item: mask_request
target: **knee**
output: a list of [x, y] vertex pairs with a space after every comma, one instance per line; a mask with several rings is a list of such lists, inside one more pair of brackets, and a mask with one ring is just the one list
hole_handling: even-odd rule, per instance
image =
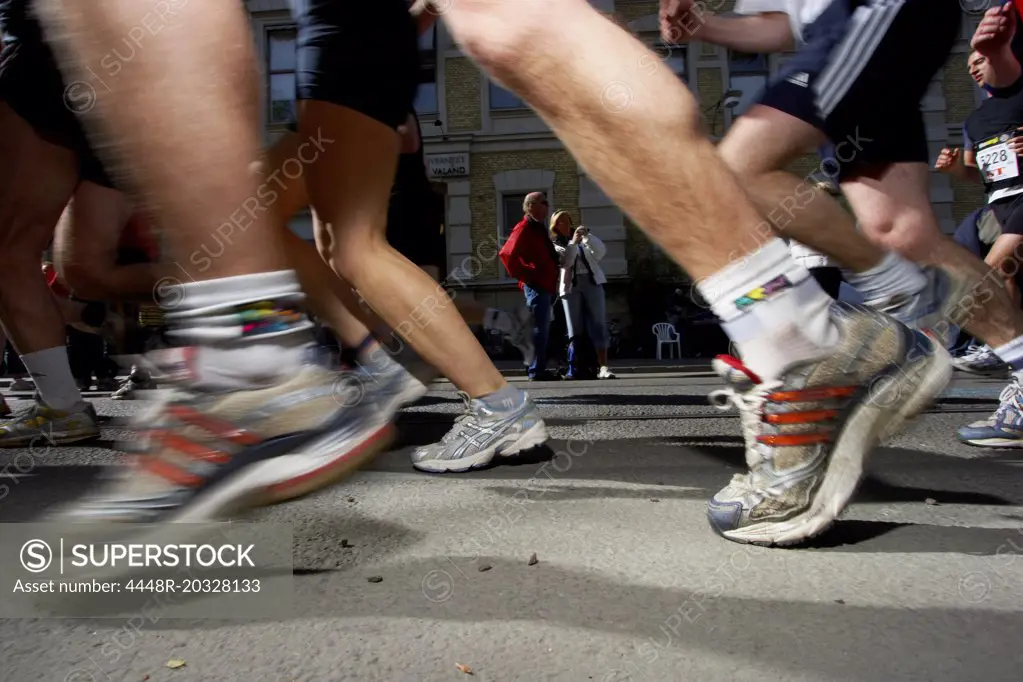
[[523, 45], [531, 44], [538, 35], [545, 35], [549, 29], [545, 24], [544, 12], [524, 11], [515, 3], [494, 3], [490, 0], [458, 0], [446, 10], [445, 19], [456, 40], [464, 52], [480, 65], [482, 69], [498, 79], [504, 79], [513, 69], [513, 65], [520, 60]]
[[102, 268], [94, 267], [78, 262], [71, 262], [58, 265], [58, 272], [67, 286], [78, 298], [86, 300], [103, 300], [117, 297], [117, 293], [109, 284]]
[[873, 243], [913, 261], [926, 261], [942, 236], [933, 213], [930, 209], [908, 207], [895, 211], [874, 213], [863, 217], [859, 223], [861, 230]]

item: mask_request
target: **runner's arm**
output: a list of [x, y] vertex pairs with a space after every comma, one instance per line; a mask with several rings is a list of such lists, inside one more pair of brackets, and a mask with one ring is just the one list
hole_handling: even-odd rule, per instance
[[700, 18], [700, 24], [693, 37], [698, 40], [738, 51], [759, 54], [766, 54], [794, 50], [795, 40], [788, 15], [780, 12], [768, 12], [758, 15], [725, 17], [709, 13]]
[[954, 165], [952, 169], [954, 175], [962, 180], [980, 183], [984, 181], [983, 175], [977, 165], [976, 154], [973, 143], [966, 132], [966, 127], [964, 124], [963, 129], [963, 141], [964, 145], [960, 157], [960, 162]]

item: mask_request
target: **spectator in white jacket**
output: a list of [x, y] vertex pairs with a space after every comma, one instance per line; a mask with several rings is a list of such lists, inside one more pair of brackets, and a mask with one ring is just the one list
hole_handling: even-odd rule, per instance
[[608, 330], [604, 286], [606, 278], [598, 262], [606, 255], [606, 248], [602, 241], [582, 226], [575, 228], [570, 214], [564, 211], [557, 211], [552, 217], [550, 224], [551, 236], [560, 259], [558, 291], [565, 313], [569, 346], [569, 371], [566, 378], [574, 378], [577, 370], [577, 351], [575, 343], [577, 337], [581, 332], [584, 319], [588, 325], [589, 334], [594, 346], [599, 366], [598, 378], [605, 379], [615, 378], [608, 365]]

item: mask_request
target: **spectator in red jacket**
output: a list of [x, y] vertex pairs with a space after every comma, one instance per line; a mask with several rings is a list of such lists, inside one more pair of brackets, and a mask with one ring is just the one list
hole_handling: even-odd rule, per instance
[[530, 380], [553, 380], [558, 377], [546, 370], [547, 349], [553, 302], [557, 291], [559, 268], [559, 259], [546, 227], [549, 204], [543, 192], [534, 192], [526, 195], [523, 206], [524, 217], [513, 229], [509, 238], [501, 250], [500, 257], [508, 273], [518, 281], [534, 320], [534, 340], [535, 356], [528, 370]]

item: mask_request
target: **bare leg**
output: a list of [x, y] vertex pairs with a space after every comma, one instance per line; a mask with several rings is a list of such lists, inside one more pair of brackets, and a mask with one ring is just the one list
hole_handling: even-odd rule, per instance
[[[516, 3], [495, 3], [482, 0], [458, 0], [442, 15], [459, 43], [494, 79], [524, 95], [600, 187], [697, 281], [714, 274], [730, 261], [756, 250], [771, 231], [704, 135], [700, 110], [690, 92], [644, 46], [580, 0], [546, 2], [543, 12], [527, 20]], [[541, 49], [522, 52], [521, 44], [552, 26], [573, 26]], [[550, 64], [557, 63], [561, 79], [550, 78]], [[685, 216], [686, 229], [679, 229], [680, 216]]]
[[74, 152], [40, 140], [30, 125], [0, 101], [0, 207], [0, 315], [14, 347], [23, 355], [65, 345], [64, 323], [59, 309], [40, 270], [41, 256], [52, 236], [54, 228], [77, 182], [76, 158]]
[[58, 224], [54, 245], [54, 257], [56, 269], [79, 297], [92, 300], [127, 299], [149, 298], [159, 277], [157, 264], [118, 265], [117, 260], [120, 238], [131, 217], [131, 207], [123, 193], [91, 182], [83, 182], [78, 187], [72, 200]]
[[734, 122], [718, 149], [723, 159], [740, 177], [754, 202], [778, 232], [834, 259], [857, 273], [877, 266], [884, 256], [883, 250], [858, 231], [855, 220], [831, 196], [812, 187], [811, 182], [780, 170], [798, 156], [825, 143], [823, 135], [807, 123], [775, 109], [757, 105]]
[[979, 259], [941, 232], [929, 200], [929, 169], [927, 164], [894, 164], [877, 179], [861, 178], [843, 184], [843, 190], [860, 219], [864, 232], [875, 241], [918, 262], [940, 265], [954, 272], [971, 286], [969, 293], [956, 303], [956, 316], [962, 318], [958, 323], [993, 347], [1002, 346], [1023, 334], [1023, 314], [1000, 283], [1000, 273], [991, 279], [991, 270]]
[[[400, 146], [398, 134], [381, 123], [349, 109], [324, 102], [304, 101], [300, 103], [300, 129], [305, 135], [321, 131], [324, 137], [337, 141], [326, 148], [307, 175], [306, 183], [315, 211], [330, 225], [332, 241], [332, 266], [357, 289], [378, 316], [408, 342], [424, 360], [473, 397], [490, 394], [507, 385], [440, 287], [426, 274], [392, 248], [386, 241], [386, 212]], [[378, 164], [364, 164], [366, 158], [378, 159]]]
[[[241, 4], [221, 3], [177, 3], [170, 14], [162, 17], [163, 29], [146, 35], [146, 45], [133, 59], [122, 61], [117, 76], [106, 79], [109, 91], [98, 87], [93, 141], [118, 185], [137, 189], [139, 208], [158, 217], [169, 239], [173, 258], [191, 281], [289, 269], [279, 239], [268, 212], [259, 206], [259, 182], [242, 171], [259, 158], [258, 84], [246, 10]], [[68, 62], [70, 69], [96, 67], [145, 15], [133, 0], [107, 0], [101, 3], [83, 4], [66, 0], [46, 0], [39, 3], [59, 45], [77, 58]], [[233, 233], [229, 257], [190, 260], [198, 248], [215, 235]], [[193, 116], [197, 102], [202, 102], [204, 116]], [[232, 222], [235, 218], [246, 223], [244, 234]], [[155, 87], [161, 83], [188, 84], [184, 87]], [[211, 77], [210, 64], [218, 64], [217, 75]], [[189, 49], [181, 48], [186, 33]]]

